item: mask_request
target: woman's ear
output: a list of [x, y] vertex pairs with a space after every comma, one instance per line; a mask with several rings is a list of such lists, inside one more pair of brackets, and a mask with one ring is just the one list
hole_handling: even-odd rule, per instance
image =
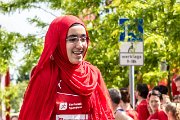
[[140, 97], [141, 95], [141, 94], [138, 90], [137, 92]]

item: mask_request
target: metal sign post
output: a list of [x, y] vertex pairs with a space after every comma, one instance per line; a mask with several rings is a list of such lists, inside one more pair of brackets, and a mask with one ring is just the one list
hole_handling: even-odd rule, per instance
[[[123, 26], [124, 30], [120, 35], [120, 37], [119, 41], [121, 42], [120, 51], [120, 65], [125, 66], [129, 66], [129, 80], [130, 102], [131, 106], [132, 104], [133, 109], [135, 109], [135, 105], [134, 84], [134, 65], [139, 65], [139, 66], [144, 64], [144, 60], [143, 45], [143, 26], [142, 28], [143, 20], [141, 19], [137, 19], [133, 22], [135, 22], [135, 29], [137, 28], [138, 31], [133, 31], [133, 29], [130, 25], [126, 24], [125, 23], [130, 20], [126, 18], [122, 18], [124, 19], [120, 19], [119, 22], [120, 25]], [[139, 34], [134, 34], [137, 33]], [[128, 40], [125, 40], [126, 39]]]
[[130, 102], [133, 108], [134, 110], [135, 108], [135, 97], [134, 92], [135, 94], [134, 89], [134, 66], [129, 66], [129, 77], [130, 91], [129, 89], [130, 93]]

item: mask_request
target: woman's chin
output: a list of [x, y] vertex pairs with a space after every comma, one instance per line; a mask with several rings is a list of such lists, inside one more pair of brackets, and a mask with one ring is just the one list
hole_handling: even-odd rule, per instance
[[82, 59], [79, 60], [69, 61], [73, 64], [80, 64], [82, 61]]

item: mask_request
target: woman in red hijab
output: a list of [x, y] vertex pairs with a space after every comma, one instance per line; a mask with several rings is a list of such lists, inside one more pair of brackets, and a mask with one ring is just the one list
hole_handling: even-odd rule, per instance
[[109, 94], [100, 72], [96, 67], [92, 65], [88, 62], [84, 61], [84, 57], [88, 48], [89, 42], [89, 37], [83, 22], [78, 18], [74, 16], [70, 15], [64, 15], [66, 16], [59, 17], [52, 21], [49, 28], [45, 38], [45, 43], [43, 52], [37, 65], [32, 72], [31, 79], [25, 94], [23, 104], [20, 113], [19, 120], [59, 120], [70, 119], [93, 120], [109, 120], [114, 119], [111, 107], [110, 102]]

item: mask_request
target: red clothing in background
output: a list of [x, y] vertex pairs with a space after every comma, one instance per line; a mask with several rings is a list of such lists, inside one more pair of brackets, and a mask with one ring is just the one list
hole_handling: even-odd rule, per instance
[[165, 112], [163, 111], [159, 111], [149, 116], [150, 117], [146, 120], [168, 120], [168, 118]]
[[172, 78], [172, 85], [171, 83], [172, 87], [171, 85], [172, 89], [172, 94], [173, 96], [178, 95], [180, 94], [179, 90], [178, 92], [177, 89], [175, 82], [176, 81], [174, 81], [177, 76], [176, 73]]
[[147, 119], [149, 116], [150, 115], [148, 110], [147, 107], [147, 101], [146, 100], [142, 100], [139, 104], [139, 106], [138, 104], [136, 110], [138, 114], [138, 119], [141, 120], [147, 120]]
[[134, 110], [126, 110], [127, 115], [131, 117], [132, 118], [134, 119], [132, 120], [138, 120], [138, 113]]

